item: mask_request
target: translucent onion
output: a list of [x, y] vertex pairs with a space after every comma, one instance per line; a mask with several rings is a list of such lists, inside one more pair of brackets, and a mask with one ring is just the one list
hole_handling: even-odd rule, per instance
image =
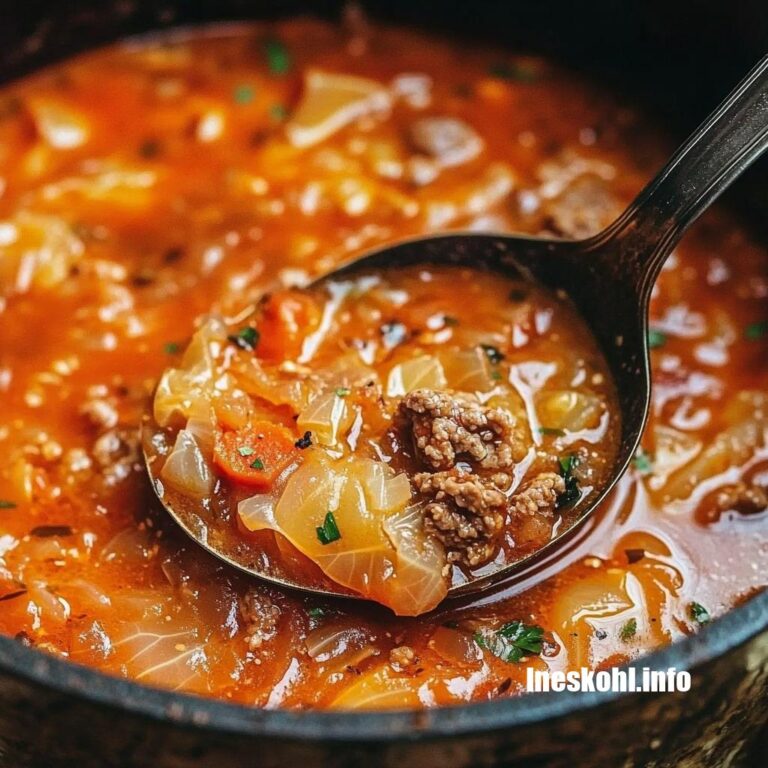
[[353, 415], [344, 398], [340, 397], [334, 392], [328, 392], [315, 397], [299, 415], [297, 422], [297, 426], [300, 432], [311, 431], [315, 442], [329, 447], [335, 446], [351, 424]]
[[164, 465], [160, 474], [161, 479], [176, 490], [186, 495], [197, 498], [201, 498], [211, 495], [215, 482], [215, 478], [211, 468], [195, 438], [188, 430], [182, 429], [178, 434], [175, 444]]
[[656, 489], [662, 488], [673, 474], [690, 462], [701, 451], [702, 442], [690, 434], [684, 433], [662, 424], [653, 426], [654, 449], [653, 474], [649, 481], [651, 488]]
[[388, 664], [381, 664], [358, 677], [331, 702], [330, 708], [348, 710], [352, 709], [367, 710], [396, 709], [420, 709], [427, 705], [435, 703], [427, 693], [427, 701], [421, 696], [421, 690], [424, 686], [423, 680], [419, 676], [397, 675], [390, 669]]
[[345, 126], [364, 116], [375, 112], [388, 110], [392, 102], [392, 96], [388, 89], [377, 81], [357, 76], [327, 72], [310, 68], [306, 73], [302, 97], [286, 127], [286, 132], [292, 145], [301, 148], [308, 147], [323, 141]]
[[212, 318], [207, 321], [194, 335], [184, 354], [181, 367], [167, 369], [161, 377], [156, 390], [153, 407], [155, 421], [161, 426], [168, 426], [180, 418], [189, 419], [209, 412], [216, 370], [216, 360], [226, 339], [225, 328], [219, 319]]
[[[439, 544], [424, 534], [421, 511], [415, 508], [407, 508], [390, 513], [374, 507], [371, 500], [378, 499], [391, 506], [396, 498], [405, 498], [403, 481], [392, 478], [385, 481], [394, 485], [383, 490], [377, 480], [378, 472], [356, 457], [333, 461], [323, 449], [313, 448], [305, 452], [304, 462], [289, 478], [274, 510], [273, 519], [269, 521], [267, 505], [256, 501], [241, 504], [241, 520], [251, 529], [268, 528], [281, 534], [295, 547], [319, 566], [326, 575], [338, 583], [392, 608], [398, 615], [417, 615], [435, 607], [447, 593], [447, 586], [443, 573], [445, 554]], [[341, 537], [329, 542], [323, 542], [316, 529], [324, 524], [327, 510], [332, 513]], [[390, 471], [380, 470], [385, 477]]]
[[479, 346], [468, 350], [453, 351], [440, 356], [448, 384], [452, 389], [470, 392], [484, 392], [493, 388], [494, 383], [491, 377], [491, 370], [487, 355]]
[[535, 397], [537, 413], [541, 425], [548, 428], [565, 430], [573, 432], [596, 428], [599, 424], [603, 408], [600, 398], [593, 394], [570, 390], [543, 391]]
[[665, 495], [673, 499], [686, 499], [702, 483], [724, 472], [730, 468], [742, 465], [748, 461], [758, 449], [763, 448], [768, 444], [768, 418], [748, 418], [720, 432], [695, 459], [673, 477], [664, 488]]
[[119, 561], [124, 564], [141, 565], [147, 562], [151, 556], [154, 544], [150, 531], [132, 526], [120, 531], [108, 541], [100, 551], [100, 559], [105, 562]]
[[429, 642], [429, 648], [451, 664], [477, 666], [481, 658], [480, 650], [471, 635], [466, 632], [453, 628], [439, 625], [434, 631]]
[[368, 632], [341, 619], [324, 623], [309, 632], [305, 641], [308, 655], [316, 662], [323, 663], [341, 657], [358, 650], [370, 644]]
[[390, 370], [387, 382], [387, 396], [392, 397], [400, 397], [418, 388], [443, 389], [448, 385], [442, 363], [435, 357], [428, 355], [423, 355], [396, 365]]
[[368, 504], [377, 511], [388, 513], [403, 509], [410, 503], [412, 493], [409, 479], [405, 473], [396, 474], [392, 469], [382, 462], [362, 458], [356, 465], [357, 475], [362, 483]]
[[239, 502], [238, 507], [238, 514], [244, 526], [249, 530], [258, 530], [266, 528], [275, 529], [277, 525], [274, 514], [276, 500], [272, 494], [257, 494]]

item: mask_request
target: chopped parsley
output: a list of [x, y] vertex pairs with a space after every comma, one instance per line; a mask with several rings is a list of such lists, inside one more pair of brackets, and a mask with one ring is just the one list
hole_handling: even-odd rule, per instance
[[316, 527], [316, 535], [321, 544], [327, 545], [340, 539], [341, 535], [332, 511], [328, 511], [325, 516], [323, 524], [324, 525]]
[[251, 85], [245, 84], [240, 84], [233, 89], [233, 99], [235, 103], [244, 105], [249, 104], [255, 99], [255, 90]]
[[485, 353], [488, 359], [491, 364], [496, 365], [503, 361], [505, 357], [503, 353], [496, 347], [491, 345], [487, 345], [483, 344], [481, 347]]
[[304, 449], [309, 448], [312, 444], [311, 431], [305, 431], [303, 436], [295, 442], [295, 447], [303, 450]]
[[175, 355], [180, 352], [181, 346], [178, 342], [174, 342], [170, 341], [172, 342], [167, 342], [164, 346], [164, 352], [169, 355]]
[[4, 499], [0, 499], [0, 509], [6, 510], [13, 509], [17, 507], [16, 503], [12, 501]]
[[459, 324], [459, 320], [455, 317], [448, 315], [443, 315], [442, 321], [444, 326], [456, 326]]
[[339, 387], [335, 389], [335, 393], [337, 397], [343, 398], [347, 396], [351, 393], [350, 389], [346, 387]]
[[533, 63], [497, 61], [491, 64], [488, 69], [488, 74], [493, 77], [500, 79], [520, 82], [525, 83], [531, 83], [537, 81], [540, 76], [538, 69]]
[[270, 107], [269, 113], [271, 118], [276, 121], [282, 121], [286, 119], [288, 112], [284, 104], [276, 103]]
[[491, 371], [491, 379], [495, 381], [501, 381], [502, 379], [502, 375], [500, 371], [496, 369], [495, 369]]
[[538, 427], [537, 430], [538, 433], [545, 436], [554, 436], [561, 437], [566, 435], [565, 430], [557, 428], [547, 427]]
[[620, 637], [622, 641], [626, 642], [634, 638], [637, 632], [637, 621], [634, 617], [625, 623], [622, 627], [620, 631]]
[[565, 457], [560, 457], [558, 461], [560, 473], [564, 480], [565, 484], [565, 491], [558, 496], [557, 501], [557, 508], [569, 506], [577, 502], [581, 496], [581, 491], [578, 484], [578, 479], [574, 476], [573, 472], [579, 463], [579, 459], [575, 454], [571, 454]]
[[697, 602], [692, 602], [689, 606], [688, 611], [690, 619], [700, 624], [708, 623], [712, 618], [706, 608]]
[[246, 457], [254, 454], [253, 448], [249, 446], [242, 446], [237, 449], [240, 456]]
[[250, 468], [257, 470], [264, 470], [264, 463], [260, 458], [256, 457], [250, 464]]
[[524, 656], [529, 654], [538, 655], [542, 652], [543, 630], [540, 626], [527, 625], [520, 621], [512, 621], [505, 624], [497, 630], [490, 632], [479, 631], [475, 633], [474, 638], [477, 644], [502, 660], [509, 663], [519, 663]]
[[259, 332], [254, 328], [248, 326], [241, 329], [235, 334], [230, 335], [227, 337], [229, 341], [245, 351], [253, 351], [258, 344], [260, 336]]
[[272, 74], [279, 75], [283, 75], [290, 71], [292, 64], [291, 57], [284, 43], [278, 39], [274, 38], [270, 38], [264, 42], [264, 52], [266, 56], [269, 70]]
[[312, 619], [320, 619], [325, 617], [329, 613], [325, 608], [318, 606], [313, 606], [308, 609], [307, 612], [308, 617]]
[[759, 340], [768, 334], [768, 321], [757, 321], [746, 326], [744, 330], [744, 339], [752, 341]]
[[653, 472], [653, 458], [641, 448], [636, 453], [632, 461], [634, 468], [641, 474], [645, 475]]
[[666, 344], [667, 338], [666, 334], [663, 332], [652, 328], [648, 330], [648, 345], [650, 349], [654, 349], [662, 347]]

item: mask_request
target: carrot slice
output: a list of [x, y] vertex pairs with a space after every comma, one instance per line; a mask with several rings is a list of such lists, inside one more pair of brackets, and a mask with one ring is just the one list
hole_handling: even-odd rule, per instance
[[259, 322], [260, 342], [257, 351], [259, 357], [266, 360], [281, 360], [294, 358], [299, 354], [304, 337], [316, 329], [320, 321], [320, 309], [311, 297], [297, 291], [279, 291], [270, 295], [262, 309], [262, 316]]
[[236, 482], [267, 490], [299, 451], [295, 446], [295, 437], [288, 429], [264, 420], [233, 431], [221, 431], [217, 436], [214, 454], [214, 464], [227, 476]]

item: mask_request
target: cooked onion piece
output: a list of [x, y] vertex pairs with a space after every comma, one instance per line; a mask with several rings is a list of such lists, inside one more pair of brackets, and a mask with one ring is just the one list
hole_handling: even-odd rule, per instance
[[445, 555], [438, 543], [425, 536], [422, 517], [417, 509], [409, 508], [411, 492], [406, 476], [396, 474], [380, 461], [353, 458], [339, 462], [331, 459], [320, 449], [310, 451], [303, 463], [290, 477], [274, 508], [263, 498], [247, 499], [240, 504], [239, 511], [242, 522], [250, 530], [271, 529], [279, 533], [316, 564], [334, 581], [364, 596], [389, 606], [399, 615], [417, 615], [433, 608], [446, 596], [447, 585], [444, 573]]

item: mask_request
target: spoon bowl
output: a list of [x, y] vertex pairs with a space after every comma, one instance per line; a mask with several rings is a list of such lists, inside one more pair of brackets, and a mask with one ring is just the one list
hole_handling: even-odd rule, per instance
[[[491, 271], [535, 283], [562, 297], [568, 297], [586, 323], [603, 354], [615, 383], [620, 409], [621, 436], [611, 478], [580, 507], [579, 518], [534, 553], [498, 567], [486, 566], [473, 579], [450, 587], [451, 597], [486, 590], [519, 573], [534, 560], [553, 550], [591, 514], [624, 474], [637, 449], [650, 408], [651, 386], [648, 338], [648, 309], [652, 288], [665, 260], [693, 221], [768, 147], [768, 59], [766, 55], [675, 155], [616, 222], [594, 237], [579, 241], [510, 235], [456, 232], [418, 238], [373, 250], [320, 277], [318, 282], [372, 269], [390, 270], [413, 265], [453, 265]], [[359, 597], [321, 575], [306, 583], [294, 578], [269, 557], [256, 560], [249, 554], [226, 553], [191, 511], [168, 499], [153, 472], [150, 429], [144, 429], [144, 453], [153, 486], [169, 515], [201, 546], [238, 569], [282, 586], [334, 596]]]

